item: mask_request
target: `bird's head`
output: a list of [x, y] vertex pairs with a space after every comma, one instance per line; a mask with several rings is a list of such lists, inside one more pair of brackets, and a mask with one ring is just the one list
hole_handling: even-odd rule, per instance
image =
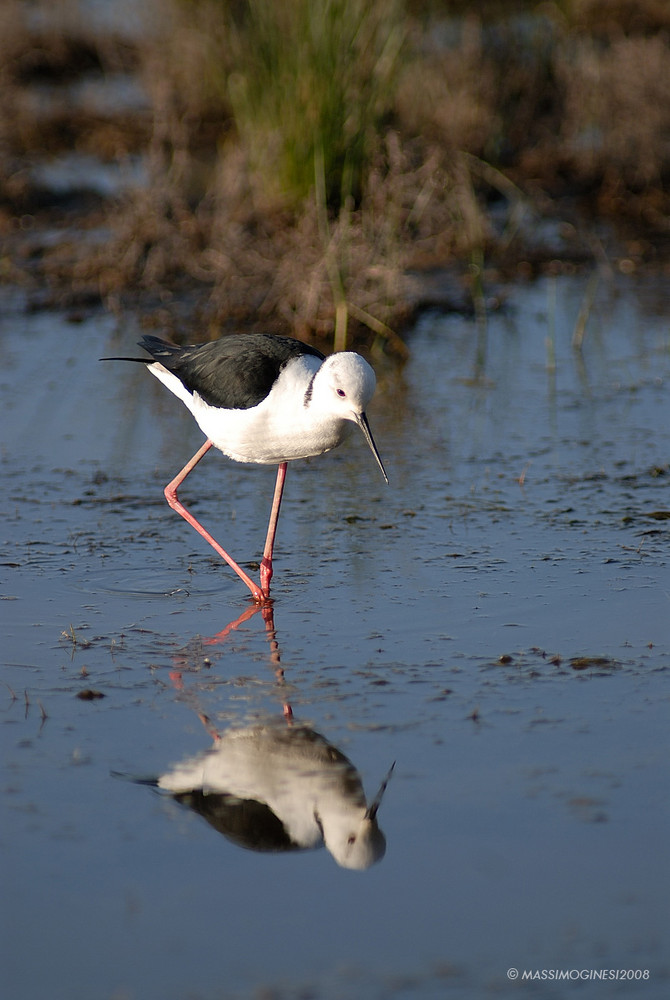
[[347, 869], [363, 871], [367, 869], [384, 857], [386, 850], [386, 838], [375, 820], [365, 816], [356, 826], [352, 826], [347, 832], [340, 831], [341, 835], [332, 839], [326, 845], [339, 865]]
[[372, 436], [365, 411], [374, 394], [376, 383], [376, 376], [371, 366], [359, 355], [353, 352], [339, 352], [328, 357], [319, 369], [315, 383], [315, 396], [318, 387], [319, 401], [335, 416], [352, 422], [359, 426], [372, 452], [387, 483], [388, 478]]
[[384, 857], [386, 850], [386, 839], [377, 822], [377, 814], [389, 780], [395, 766], [394, 762], [383, 780], [377, 793], [369, 806], [361, 810], [360, 804], [352, 808], [342, 808], [341, 803], [331, 802], [327, 813], [324, 817], [316, 816], [326, 846], [340, 866], [353, 870], [365, 870]]

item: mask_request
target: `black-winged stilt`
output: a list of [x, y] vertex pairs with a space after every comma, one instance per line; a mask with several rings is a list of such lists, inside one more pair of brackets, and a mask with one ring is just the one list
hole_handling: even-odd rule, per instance
[[[288, 461], [320, 455], [340, 445], [355, 424], [359, 426], [388, 484], [388, 480], [370, 430], [365, 411], [373, 395], [377, 379], [371, 367], [359, 354], [344, 351], [326, 357], [313, 347], [292, 338], [267, 334], [228, 335], [217, 341], [196, 346], [178, 347], [154, 336], [145, 336], [138, 344], [150, 354], [151, 358], [106, 358], [101, 360], [125, 360], [141, 363], [187, 406], [208, 439], [164, 490], [168, 504], [190, 523], [243, 580], [257, 602], [269, 600], [274, 542]], [[279, 465], [260, 573], [260, 588], [185, 507], [177, 497], [178, 488], [212, 445], [237, 462]]]

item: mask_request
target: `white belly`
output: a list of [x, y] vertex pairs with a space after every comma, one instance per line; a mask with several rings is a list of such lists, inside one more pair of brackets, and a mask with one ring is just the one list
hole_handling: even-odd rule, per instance
[[265, 402], [246, 410], [220, 410], [210, 406], [196, 396], [193, 401], [193, 414], [199, 426], [216, 447], [233, 460], [246, 463], [273, 464], [320, 455], [334, 448], [342, 442], [353, 426], [348, 420], [318, 420], [300, 401], [298, 405], [282, 410], [281, 421]]

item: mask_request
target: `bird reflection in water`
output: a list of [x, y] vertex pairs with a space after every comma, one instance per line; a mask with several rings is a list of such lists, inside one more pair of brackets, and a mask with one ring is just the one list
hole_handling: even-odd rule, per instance
[[171, 794], [173, 798], [197, 812], [215, 829], [239, 846], [262, 852], [280, 852], [312, 849], [325, 845], [340, 866], [364, 871], [384, 856], [387, 842], [377, 823], [377, 814], [390, 771], [371, 804], [367, 804], [360, 776], [346, 756], [323, 737], [305, 725], [271, 722], [215, 733], [214, 746], [205, 753], [178, 764], [150, 783]]
[[[210, 750], [179, 763], [155, 779], [142, 781], [168, 793], [177, 801], [195, 811], [234, 844], [260, 852], [285, 852], [326, 847], [340, 866], [363, 871], [383, 858], [387, 844], [376, 818], [393, 766], [389, 771], [372, 801], [368, 805], [359, 772], [343, 753], [309, 726], [295, 722], [290, 706], [285, 703], [283, 718], [219, 732], [204, 713], [197, 713], [214, 742]], [[262, 609], [271, 650], [271, 660], [279, 678], [283, 680], [271, 609]], [[240, 618], [208, 642], [220, 642], [241, 623]], [[172, 676], [178, 688], [184, 688], [180, 671]], [[244, 620], [251, 616], [245, 611]]]

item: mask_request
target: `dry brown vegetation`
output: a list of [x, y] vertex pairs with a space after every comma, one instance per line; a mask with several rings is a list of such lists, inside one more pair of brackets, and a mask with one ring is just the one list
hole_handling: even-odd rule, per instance
[[[361, 0], [293, 0], [281, 6], [265, 0], [164, 0], [141, 28], [83, 24], [72, 1], [49, 6], [6, 0], [0, 11], [0, 234], [7, 238], [0, 263], [5, 280], [26, 282], [50, 302], [104, 299], [111, 305], [141, 301], [162, 325], [199, 326], [213, 336], [235, 322], [330, 337], [341, 348], [357, 329], [401, 348], [395, 333], [428, 295], [418, 275], [427, 268], [454, 269], [472, 289], [481, 291], [483, 267], [525, 275], [559, 258], [575, 261], [594, 255], [593, 227], [603, 220], [618, 228], [622, 256], [642, 262], [664, 254], [668, 246], [670, 153], [670, 6], [662, 0], [566, 0], [554, 3], [365, 2]], [[124, 168], [141, 157], [148, 181], [103, 197], [83, 182], [64, 193], [36, 180], [34, 166], [52, 155], [70, 151]], [[145, 101], [104, 107], [86, 97], [86, 86], [130, 77], [141, 81]], [[549, 242], [538, 235], [538, 223], [549, 217], [566, 223]]]

